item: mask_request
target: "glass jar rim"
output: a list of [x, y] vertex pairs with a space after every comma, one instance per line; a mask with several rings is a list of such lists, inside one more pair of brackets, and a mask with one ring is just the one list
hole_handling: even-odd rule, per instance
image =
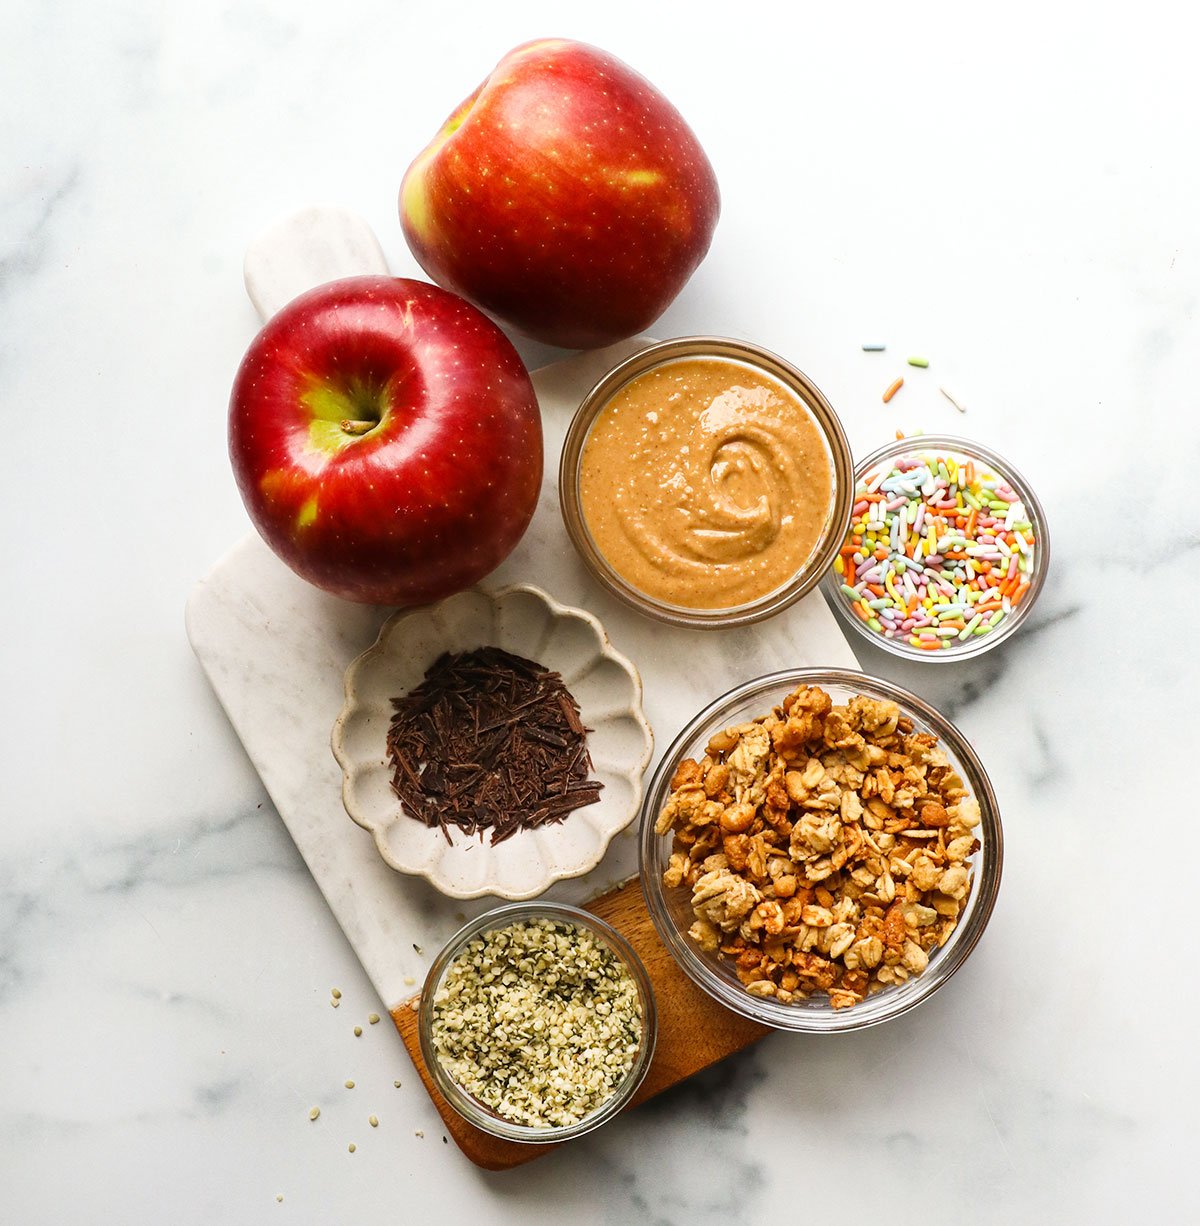
[[[560, 510], [569, 538], [593, 577], [619, 600], [643, 614], [665, 623], [690, 628], [723, 628], [751, 624], [775, 615], [815, 589], [833, 564], [849, 523], [853, 503], [854, 465], [848, 439], [837, 413], [811, 378], [781, 356], [752, 342], [717, 336], [694, 335], [653, 342], [609, 369], [586, 394], [570, 422], [561, 452], [558, 479]], [[750, 365], [775, 378], [800, 398], [817, 425], [828, 450], [831, 469], [831, 501], [825, 527], [807, 561], [790, 580], [751, 602], [723, 609], [695, 609], [659, 601], [633, 586], [616, 572], [596, 546], [583, 516], [580, 492], [580, 472], [585, 444], [597, 417], [621, 387], [650, 370], [687, 357], [716, 357]]]
[[[601, 1126], [626, 1106], [643, 1081], [653, 1059], [657, 1038], [657, 1011], [653, 988], [642, 960], [629, 942], [615, 927], [592, 912], [569, 904], [534, 900], [510, 903], [492, 908], [464, 924], [446, 941], [431, 965], [422, 988], [418, 1012], [418, 1034], [423, 1061], [437, 1089], [456, 1112], [475, 1127], [503, 1139], [535, 1144], [551, 1144], [581, 1136]], [[523, 919], [553, 919], [587, 929], [606, 943], [627, 967], [637, 987], [642, 1013], [642, 1044], [628, 1074], [608, 1099], [576, 1124], [557, 1127], [535, 1127], [508, 1120], [480, 1102], [455, 1081], [438, 1060], [432, 1033], [433, 997], [448, 967], [472, 938], [488, 930], [510, 926]]]
[[1044, 508], [1028, 478], [1006, 458], [987, 446], [954, 434], [938, 432], [908, 436], [889, 441], [875, 449], [854, 465], [853, 490], [856, 496], [859, 483], [871, 468], [883, 461], [928, 449], [943, 449], [985, 462], [1020, 495], [1036, 534], [1035, 563], [1028, 592], [1016, 610], [1006, 620], [1001, 631], [974, 637], [963, 646], [941, 651], [924, 651], [895, 638], [889, 639], [874, 631], [853, 614], [841, 588], [840, 578], [832, 568], [824, 577], [823, 587], [828, 601], [841, 621], [865, 641], [898, 658], [930, 664], [948, 664], [976, 658], [1012, 637], [1023, 624], [1044, 588], [1051, 558], [1050, 534]]

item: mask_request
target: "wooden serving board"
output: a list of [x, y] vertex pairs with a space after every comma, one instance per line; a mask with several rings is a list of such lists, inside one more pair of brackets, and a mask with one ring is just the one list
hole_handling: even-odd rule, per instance
[[[653, 987], [657, 1013], [658, 1037], [652, 1064], [630, 1104], [631, 1108], [747, 1046], [768, 1033], [768, 1028], [732, 1013], [695, 986], [679, 968], [658, 937], [649, 916], [639, 878], [635, 878], [585, 905], [587, 909], [600, 916], [626, 937], [643, 962]], [[392, 1009], [393, 1020], [424, 1084], [442, 1118], [449, 1135], [472, 1162], [488, 1170], [510, 1169], [557, 1148], [557, 1144], [527, 1144], [494, 1137], [461, 1118], [438, 1091], [421, 1055], [418, 1031], [417, 996]]]
[[[463, 1122], [434, 1089], [422, 1065], [410, 997], [437, 951], [465, 920], [498, 904], [498, 898], [465, 902], [440, 895], [425, 881], [395, 872], [381, 860], [369, 835], [352, 825], [340, 802], [341, 774], [329, 748], [330, 731], [343, 702], [343, 677], [349, 664], [372, 644], [391, 610], [341, 601], [298, 579], [253, 533], [232, 549], [193, 590], [185, 617], [192, 647], [284, 823], [396, 1026], [454, 1140], [471, 1160], [488, 1169], [507, 1169], [548, 1152], [554, 1146], [517, 1144], [491, 1138]], [[543, 418], [548, 472], [539, 506], [524, 539], [488, 583], [534, 582], [562, 603], [584, 607], [599, 617], [615, 647], [633, 661], [642, 675], [645, 713], [656, 738], [651, 770], [678, 730], [715, 697], [751, 677], [788, 667], [859, 667], [834, 615], [817, 592], [764, 624], [718, 632], [674, 629], [642, 617], [601, 591], [575, 554], [561, 521], [555, 479], [558, 455], [570, 418], [586, 392], [607, 369], [648, 342], [636, 337], [604, 351], [579, 354], [532, 374]], [[765, 1030], [739, 1018], [690, 984], [656, 937], [637, 880], [634, 829], [617, 836], [595, 871], [551, 887], [545, 898], [590, 907], [625, 935], [644, 962], [656, 994], [659, 1028], [655, 1058], [634, 1102], [642, 1101], [754, 1042]], [[246, 254], [247, 288], [262, 317], [268, 317], [297, 293], [337, 276], [388, 271], [376, 238], [364, 221], [339, 210], [310, 208], [263, 235]]]

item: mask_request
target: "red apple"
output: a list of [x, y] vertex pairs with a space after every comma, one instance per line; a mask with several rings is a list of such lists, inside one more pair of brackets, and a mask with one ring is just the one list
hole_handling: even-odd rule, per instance
[[542, 424], [532, 384], [518, 354], [498, 327], [463, 299], [424, 282], [370, 275], [335, 281], [298, 297], [270, 320], [251, 345], [236, 376], [230, 403], [229, 445], [236, 481], [251, 518], [268, 545], [299, 575], [329, 592], [356, 601], [406, 606], [431, 601], [468, 587], [501, 563], [522, 536], [536, 507], [542, 475]]
[[714, 172], [695, 136], [677, 110], [654, 86], [613, 56], [591, 46], [564, 40], [544, 40], [517, 47], [455, 112], [406, 172], [400, 191], [400, 216], [409, 247], [432, 279], [531, 337], [563, 347], [592, 349], [645, 330], [675, 298], [707, 252], [719, 214], [719, 192]]

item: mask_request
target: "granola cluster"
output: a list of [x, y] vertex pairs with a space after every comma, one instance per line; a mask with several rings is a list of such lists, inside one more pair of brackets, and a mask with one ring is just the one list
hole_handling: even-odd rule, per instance
[[663, 884], [689, 890], [695, 921], [688, 934], [703, 950], [735, 961], [737, 976], [751, 994], [786, 1001], [825, 992], [835, 1009], [853, 1006], [873, 991], [922, 973], [932, 951], [949, 940], [972, 888], [971, 856], [981, 847], [972, 831], [980, 822], [979, 807], [933, 735], [918, 731], [893, 702], [858, 696], [837, 707], [821, 688], [801, 686], [765, 717], [719, 732], [709, 740], [703, 760], [684, 759], [675, 772], [669, 797], [656, 822], [659, 835], [674, 830], [674, 843]]

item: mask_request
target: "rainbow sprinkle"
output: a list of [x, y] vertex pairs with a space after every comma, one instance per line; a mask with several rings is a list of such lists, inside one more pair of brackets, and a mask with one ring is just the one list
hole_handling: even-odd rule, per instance
[[921, 651], [945, 651], [997, 630], [1028, 593], [1035, 565], [1036, 535], [1021, 499], [1006, 481], [973, 459], [948, 454], [914, 453], [889, 461], [859, 479], [849, 532], [834, 566], [840, 585], [839, 590], [852, 612], [873, 632]]

